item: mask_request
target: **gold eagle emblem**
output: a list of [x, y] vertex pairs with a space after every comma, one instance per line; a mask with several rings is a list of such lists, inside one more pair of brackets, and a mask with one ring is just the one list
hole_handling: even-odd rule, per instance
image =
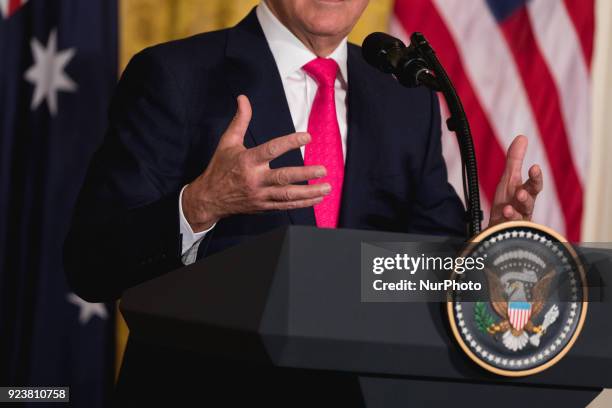
[[[558, 309], [553, 307], [549, 311], [542, 325], [537, 325], [532, 321], [539, 316], [545, 306], [555, 273], [554, 269], [548, 272], [539, 280], [533, 271], [519, 272], [511, 272], [500, 277], [489, 270], [485, 270], [489, 289], [491, 306], [501, 319], [499, 322], [491, 324], [487, 329], [488, 333], [494, 336], [501, 334], [503, 344], [512, 351], [522, 350], [530, 341], [534, 346], [539, 346], [539, 340], [545, 329], [558, 317]], [[529, 332], [535, 336], [528, 336]]]

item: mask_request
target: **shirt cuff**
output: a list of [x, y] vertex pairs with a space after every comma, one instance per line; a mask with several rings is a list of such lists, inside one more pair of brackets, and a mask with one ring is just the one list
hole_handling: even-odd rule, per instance
[[212, 225], [209, 229], [196, 233], [192, 229], [189, 223], [186, 219], [183, 212], [182, 205], [182, 199], [183, 193], [187, 185], [185, 185], [181, 190], [179, 197], [179, 214], [180, 232], [182, 236], [182, 250], [181, 255], [185, 255], [194, 245], [199, 245], [200, 242], [206, 235], [209, 232], [215, 227], [216, 223]]

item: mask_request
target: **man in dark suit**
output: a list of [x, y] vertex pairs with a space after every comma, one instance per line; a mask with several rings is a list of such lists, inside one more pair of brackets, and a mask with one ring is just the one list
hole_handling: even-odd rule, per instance
[[[77, 294], [90, 301], [117, 299], [126, 288], [170, 271], [269, 230], [288, 224], [439, 234], [464, 235], [465, 215], [460, 201], [449, 183], [441, 152], [439, 107], [436, 94], [423, 88], [407, 89], [366, 64], [358, 47], [346, 43], [346, 37], [367, 4], [367, 0], [267, 0], [235, 27], [145, 49], [133, 58], [123, 75], [110, 108], [109, 129], [104, 143], [92, 159], [65, 248], [66, 275]], [[344, 400], [356, 386], [355, 378], [271, 371], [264, 375], [247, 367], [213, 363], [208, 360], [203, 366], [188, 355], [182, 356], [130, 340], [121, 378], [122, 401], [143, 400], [148, 387], [166, 388], [205, 378], [204, 395], [216, 394], [236, 403], [244, 398], [271, 399], [272, 386], [295, 391], [304, 403], [314, 403], [327, 391], [334, 390]], [[497, 191], [490, 222], [530, 218], [536, 196], [542, 187], [542, 173], [537, 165], [530, 168], [528, 181], [521, 180], [521, 167], [527, 144], [525, 136], [516, 138], [509, 150], [507, 167]], [[235, 384], [247, 393], [231, 393]]]

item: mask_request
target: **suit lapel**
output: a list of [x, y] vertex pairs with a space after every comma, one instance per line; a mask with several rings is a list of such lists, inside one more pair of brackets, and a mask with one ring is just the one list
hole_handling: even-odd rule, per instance
[[[253, 115], [248, 131], [253, 143], [245, 139], [245, 144], [249, 147], [262, 144], [274, 138], [295, 132], [294, 127], [279, 72], [255, 13], [254, 9], [250, 14], [235, 27], [229, 31], [226, 53], [226, 65], [225, 69], [227, 81], [234, 98], [241, 94], [248, 96], [253, 109]], [[303, 161], [299, 148], [285, 154], [269, 163], [272, 168], [295, 166], [303, 166]], [[316, 225], [313, 208], [307, 208], [288, 211], [292, 223], [300, 225]]]
[[347, 153], [339, 223], [340, 227], [349, 228], [354, 227], [354, 216], [357, 212], [357, 207], [362, 200], [367, 200], [369, 197], [357, 197], [359, 193], [358, 185], [365, 179], [369, 168], [369, 163], [376, 154], [376, 147], [375, 143], [376, 127], [372, 120], [376, 115], [377, 105], [371, 101], [374, 95], [369, 89], [369, 83], [365, 69], [367, 67], [360, 54], [360, 49], [349, 44], [348, 55], [348, 81], [347, 106], [348, 118]]

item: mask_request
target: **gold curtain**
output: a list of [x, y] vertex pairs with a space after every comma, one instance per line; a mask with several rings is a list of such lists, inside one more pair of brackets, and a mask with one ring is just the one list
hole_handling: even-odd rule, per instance
[[[120, 61], [122, 69], [134, 54], [146, 47], [155, 44], [199, 33], [233, 26], [243, 18], [258, 2], [257, 0], [120, 0]], [[371, 0], [366, 10], [350, 36], [349, 40], [359, 45], [368, 33], [375, 31], [386, 31], [392, 0]]]
[[[120, 0], [120, 34], [120, 71], [126, 66], [132, 56], [147, 46], [199, 33], [233, 26], [243, 18], [258, 2], [257, 0]], [[393, 0], [370, 0], [369, 5], [348, 40], [360, 45], [366, 35], [374, 31], [385, 31], [387, 27]], [[122, 317], [118, 313], [116, 337], [116, 367], [118, 372], [123, 356], [128, 334], [128, 330]]]

